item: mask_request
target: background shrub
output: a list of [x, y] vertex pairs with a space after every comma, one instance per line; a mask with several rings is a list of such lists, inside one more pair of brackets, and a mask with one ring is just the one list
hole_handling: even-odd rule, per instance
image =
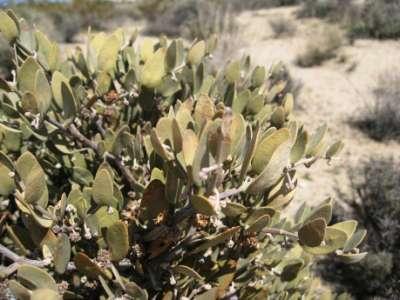
[[34, 25], [37, 29], [42, 31], [52, 39], [56, 40], [59, 42], [64, 42], [66, 38], [62, 33], [62, 29], [57, 29], [49, 12], [50, 11], [46, 11], [46, 6], [41, 6], [33, 4], [22, 4], [11, 8], [30, 25]]
[[349, 20], [349, 34], [356, 37], [367, 37], [381, 39], [396, 38], [400, 37], [400, 2], [396, 0], [367, 0], [360, 10], [357, 16]]
[[213, 55], [213, 65], [222, 67], [226, 61], [226, 56], [233, 59], [237, 57], [243, 45], [243, 41], [239, 33], [239, 27], [236, 20], [237, 14], [234, 4], [228, 1], [208, 0], [183, 0], [181, 1], [170, 1], [171, 6], [165, 7], [157, 6], [160, 13], [154, 20], [152, 15], [147, 15], [147, 24], [145, 30], [147, 34], [159, 36], [164, 35], [171, 37], [176, 37], [180, 36], [189, 40], [200, 39], [206, 39], [215, 33], [218, 39], [218, 46]]
[[282, 16], [278, 16], [274, 17], [268, 21], [271, 28], [274, 34], [275, 39], [276, 38], [283, 37], [290, 37], [294, 35], [296, 31], [296, 27], [293, 21], [289, 19]]
[[400, 35], [400, 2], [396, 0], [369, 0], [358, 2], [351, 0], [304, 0], [298, 14], [299, 17], [309, 17], [326, 18], [331, 21], [339, 22], [348, 29], [348, 35], [353, 38], [370, 38], [383, 39], [398, 38]]
[[[139, 8], [147, 20], [146, 33], [153, 35], [165, 34], [174, 37], [181, 35], [189, 39], [198, 38], [205, 38], [211, 34], [216, 33], [221, 35], [237, 31], [237, 26], [235, 19], [238, 13], [244, 10], [254, 10], [278, 6], [298, 4], [299, 0], [252, 0], [248, 1], [234, 0], [179, 0], [147, 1], [143, 0], [139, 5]], [[293, 32], [293, 25], [286, 20], [282, 20], [278, 19], [271, 21], [277, 32], [283, 33], [282, 31], [289, 33]]]
[[202, 1], [196, 1], [195, 7], [196, 9], [196, 17], [189, 21], [183, 29], [183, 35], [186, 36], [190, 39], [198, 38], [199, 39], [203, 39], [207, 38], [213, 34], [217, 34], [220, 38], [223, 34], [236, 34], [238, 30], [238, 25], [236, 21], [236, 15], [228, 1], [219, 3], [214, 1], [204, 0]]
[[84, 24], [78, 15], [74, 14], [69, 15], [64, 12], [55, 11], [55, 12], [51, 14], [51, 18], [55, 28], [57, 28], [55, 33], [51, 34], [58, 36], [54, 38], [63, 42], [70, 43], [74, 42], [77, 34], [84, 28]]
[[175, 5], [179, 1], [175, 0], [139, 0], [137, 6], [138, 11], [140, 11], [140, 12], [144, 18], [154, 21], [163, 13], [170, 7]]
[[82, 1], [78, 0], [65, 3], [39, 2], [25, 3], [8, 6], [20, 16], [26, 20], [30, 24], [34, 24], [36, 28], [47, 34], [50, 38], [59, 42], [64, 42], [68, 43], [75, 42], [75, 38], [78, 33], [82, 31], [86, 32], [89, 26], [95, 31], [100, 30], [105, 30], [116, 25], [121, 24], [127, 19], [139, 19], [140, 15], [136, 5], [130, 3], [112, 4], [111, 2], [91, 0]]
[[10, 7], [20, 16], [26, 20], [28, 24], [33, 24], [38, 29], [47, 34], [50, 38], [59, 42], [73, 42], [76, 34], [80, 32], [84, 25], [81, 16], [76, 12], [72, 13], [70, 6], [66, 4], [54, 3], [41, 3], [37, 4], [33, 3], [21, 4]]
[[338, 19], [342, 19], [348, 12], [352, 10], [354, 6], [353, 4], [353, 0], [304, 0], [298, 14], [299, 17], [312, 17], [323, 18]]
[[171, 37], [182, 36], [190, 40], [197, 38], [202, 39], [209, 37], [212, 34], [224, 34], [231, 33], [237, 30], [237, 25], [235, 19], [236, 16], [233, 10], [233, 6], [228, 1], [206, 0], [184, 0], [173, 2], [169, 6], [164, 9], [159, 8], [161, 11], [157, 17], [149, 16], [145, 32], [152, 35], [159, 35], [164, 34]]
[[[82, 27], [86, 29], [90, 26], [96, 30], [103, 30], [107, 28], [107, 22], [114, 17], [114, 4], [110, 1], [86, 0], [87, 1], [73, 0], [71, 6], [66, 6], [66, 13], [70, 12], [75, 14], [79, 16]], [[123, 17], [122, 15], [119, 17]]]
[[344, 37], [341, 31], [338, 27], [334, 26], [324, 26], [317, 31], [315, 35], [310, 36], [309, 40], [307, 42], [303, 51], [297, 55], [296, 62], [298, 66], [305, 67], [310, 67], [321, 64], [325, 61], [336, 57], [338, 51], [344, 43]]
[[[390, 158], [371, 158], [358, 167], [350, 170], [349, 173], [352, 179], [352, 186], [354, 193], [352, 199], [347, 199], [354, 209], [351, 214], [369, 232], [363, 249], [369, 252], [364, 261], [355, 265], [346, 265], [334, 260], [324, 261], [324, 266], [321, 271], [324, 278], [339, 285], [339, 289], [346, 289], [358, 299], [400, 299], [400, 255], [399, 251], [400, 241], [400, 164], [398, 159]], [[336, 218], [343, 219], [345, 214], [343, 213]]]
[[184, 0], [182, 3], [172, 5], [164, 11], [159, 13], [159, 17], [153, 18], [152, 14], [147, 15], [147, 22], [145, 30], [146, 34], [158, 36], [159, 35], [164, 34], [171, 37], [179, 36], [183, 28], [187, 23], [190, 19], [194, 18], [196, 14], [196, 10], [189, 1]]
[[[294, 5], [298, 4], [302, 1], [300, 0], [248, 0], [244, 1], [240, 0], [234, 0], [230, 2], [236, 3], [235, 4], [235, 8], [239, 10], [253, 10], [264, 9], [273, 7], [282, 6]], [[225, 0], [228, 1], [230, 0]]]
[[394, 139], [398, 139], [400, 136], [400, 73], [397, 69], [394, 73], [393, 71], [382, 73], [378, 78], [377, 85], [373, 91], [373, 100], [371, 104], [366, 104], [366, 105], [359, 119], [354, 124], [360, 129], [368, 134], [372, 138], [377, 140]]

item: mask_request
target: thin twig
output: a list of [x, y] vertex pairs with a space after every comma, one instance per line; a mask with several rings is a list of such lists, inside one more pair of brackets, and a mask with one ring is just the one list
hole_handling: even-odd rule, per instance
[[1, 244], [0, 245], [0, 254], [14, 262], [14, 263], [4, 269], [4, 273], [5, 272], [7, 276], [15, 272], [19, 266], [23, 264], [27, 264], [32, 265], [38, 267], [43, 267], [47, 266], [51, 263], [51, 259], [37, 260], [28, 259], [18, 255], [6, 247]]
[[208, 176], [208, 174], [222, 168], [223, 166], [223, 164], [219, 163], [221, 164], [215, 164], [209, 167], [202, 168], [199, 173], [199, 177], [203, 179], [204, 180], [206, 180]]
[[287, 181], [286, 188], [287, 186], [288, 190], [293, 191], [295, 187], [294, 183], [288, 171], [287, 171], [283, 173], [285, 174], [284, 175]]
[[85, 107], [88, 109], [90, 109], [94, 104], [99, 99], [97, 95], [93, 95], [86, 104]]
[[247, 180], [249, 181], [245, 181], [240, 187], [226, 190], [226, 191], [219, 193], [219, 199], [221, 200], [229, 197], [234, 196], [243, 192], [249, 187], [252, 182], [251, 180]]
[[[74, 124], [71, 124], [67, 127], [60, 123], [49, 118], [45, 119], [50, 123], [57, 127], [58, 129], [71, 136], [76, 140], [80, 142], [85, 146], [91, 149], [95, 152], [97, 156], [102, 156], [99, 150], [98, 145], [83, 135]], [[139, 183], [136, 180], [130, 171], [122, 162], [121, 158], [108, 153], [105, 155], [107, 160], [111, 163], [119, 170], [123, 177], [128, 183], [131, 188], [136, 190], [143, 191], [144, 187]]]
[[135, 189], [140, 192], [143, 192], [145, 187], [141, 184], [137, 182], [133, 175], [127, 167], [125, 166], [120, 158], [113, 155], [109, 153], [106, 153], [105, 157], [113, 164], [114, 164], [121, 173], [124, 178], [129, 184], [132, 189]]
[[96, 121], [96, 123], [95, 121], [96, 127], [99, 132], [104, 139], [106, 132], [102, 125], [103, 120], [101, 116], [99, 116]]
[[282, 229], [274, 228], [265, 228], [261, 231], [264, 233], [270, 234], [273, 235], [283, 235], [292, 238], [296, 240], [298, 240], [298, 235], [294, 233]]
[[[98, 150], [98, 145], [89, 139], [84, 136], [77, 128], [74, 124], [70, 124], [66, 130], [68, 132], [76, 139], [82, 143], [84, 145], [90, 148], [95, 151], [97, 155], [100, 155], [99, 148]], [[63, 129], [64, 129], [64, 126], [61, 125]]]
[[299, 161], [294, 164], [293, 165], [291, 169], [295, 169], [295, 168], [300, 166], [303, 165], [308, 166], [318, 160], [317, 159], [316, 157], [310, 157], [312, 158], [307, 158], [299, 160]]

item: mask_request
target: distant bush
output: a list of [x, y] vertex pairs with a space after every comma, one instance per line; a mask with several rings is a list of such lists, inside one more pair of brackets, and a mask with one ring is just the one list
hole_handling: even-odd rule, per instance
[[145, 30], [147, 34], [156, 35], [160, 35], [164, 34], [171, 37], [182, 36], [190, 40], [197, 38], [201, 39], [206, 38], [215, 33], [219, 34], [236, 31], [237, 27], [232, 5], [228, 1], [206, 0], [183, 0], [181, 1], [171, 2], [171, 5], [164, 9], [158, 6], [160, 13], [155, 19], [151, 15], [148, 19], [148, 23]]
[[269, 20], [269, 24], [272, 30], [273, 30], [274, 36], [275, 38], [284, 37], [289, 37], [294, 35], [296, 30], [296, 27], [293, 21], [289, 19], [282, 16], [278, 16]]
[[74, 42], [77, 34], [81, 31], [86, 31], [89, 26], [95, 30], [106, 30], [112, 22], [120, 23], [127, 18], [139, 18], [139, 14], [134, 4], [113, 4], [109, 2], [89, 0], [83, 1], [79, 0], [75, 0], [67, 3], [48, 3], [50, 2], [27, 3], [10, 6], [18, 15], [22, 17], [30, 24], [34, 24], [36, 28], [46, 33], [50, 38], [60, 42]]
[[335, 57], [337, 54], [337, 52], [344, 43], [344, 37], [339, 28], [332, 26], [325, 26], [318, 31], [315, 35], [311, 36], [307, 42], [303, 51], [299, 53], [296, 59], [297, 66], [306, 67], [311, 67], [317, 65], [321, 65], [325, 61]]
[[238, 30], [238, 25], [236, 21], [236, 15], [231, 5], [227, 2], [223, 2], [205, 0], [201, 1], [196, 1], [195, 7], [196, 9], [196, 17], [189, 21], [183, 29], [183, 35], [193, 39], [194, 38], [203, 39], [208, 37], [213, 34], [221, 36], [224, 34], [236, 34]]
[[[234, 2], [237, 9], [244, 10], [254, 10], [263, 9], [280, 6], [286, 6], [299, 4], [302, 0], [245, 0], [247, 1], [239, 0], [234, 0], [230, 2]], [[230, 0], [225, 0], [228, 1]]]
[[65, 13], [61, 12], [54, 12], [51, 16], [53, 24], [57, 29], [57, 33], [59, 36], [55, 38], [64, 42], [71, 43], [75, 41], [75, 36], [81, 31], [84, 26], [82, 21], [78, 15], [74, 14], [69, 15]]
[[164, 34], [171, 37], [175, 37], [180, 35], [183, 29], [187, 25], [189, 21], [196, 17], [196, 6], [194, 1], [185, 0], [179, 3], [175, 3], [159, 13], [157, 17], [145, 11], [146, 16], [148, 21], [145, 30], [146, 34], [158, 36], [159, 35]]
[[400, 36], [400, 2], [397, 0], [367, 0], [361, 9], [357, 17], [350, 19], [349, 30], [351, 35], [357, 37], [367, 37], [380, 39], [399, 38]]
[[143, 17], [149, 20], [155, 21], [158, 17], [170, 8], [175, 5], [178, 1], [176, 0], [138, 0], [137, 7], [138, 10]]
[[[180, 36], [189, 40], [200, 39], [206, 39], [215, 33], [218, 38], [218, 47], [212, 56], [214, 56], [213, 63], [220, 66], [226, 61], [226, 57], [235, 57], [243, 42], [240, 37], [239, 31], [239, 27], [236, 20], [236, 12], [232, 3], [228, 1], [208, 0], [184, 0], [180, 1], [170, 1], [170, 6], [166, 7], [158, 6], [155, 3], [152, 7], [160, 12], [154, 20], [150, 14], [145, 31], [149, 35], [166, 35], [170, 37], [176, 37]], [[150, 2], [145, 5], [150, 5]], [[150, 9], [146, 6], [149, 11]]]
[[394, 139], [400, 138], [400, 71], [394, 72], [392, 70], [382, 74], [379, 76], [377, 85], [373, 91], [373, 96], [374, 96], [372, 104], [367, 104], [362, 112], [361, 116], [354, 123], [357, 127], [368, 134], [372, 138], [377, 140]]
[[352, 181], [353, 198], [348, 201], [354, 207], [353, 218], [357, 219], [368, 232], [368, 238], [364, 247], [368, 254], [360, 264], [348, 265], [335, 261], [324, 261], [324, 267], [321, 272], [323, 278], [339, 284], [339, 288], [347, 290], [359, 299], [400, 299], [400, 254], [399, 250], [400, 242], [400, 161], [392, 158], [371, 158], [358, 167], [349, 171]]
[[55, 25], [49, 13], [45, 11], [44, 6], [39, 6], [32, 4], [21, 4], [16, 6], [12, 8], [15, 12], [29, 24], [33, 24], [37, 29], [42, 31], [48, 35], [52, 39], [56, 40], [60, 42], [64, 42], [65, 38], [64, 37], [59, 30]]
[[73, 0], [71, 6], [65, 6], [65, 13], [72, 13], [79, 16], [81, 24], [81, 27], [86, 28], [90, 26], [94, 29], [103, 30], [107, 28], [106, 23], [114, 17], [114, 7], [117, 6], [110, 1], [86, 0], [85, 1], [79, 0]]
[[353, 6], [353, 0], [304, 0], [298, 14], [299, 17], [307, 17], [328, 18], [332, 18], [336, 19], [339, 18], [343, 18], [346, 14]]
[[396, 38], [400, 37], [400, 2], [397, 0], [366, 0], [360, 4], [353, 0], [304, 0], [301, 8], [298, 14], [299, 17], [309, 17], [326, 18], [335, 21], [341, 22], [348, 30], [349, 36], [353, 38], [372, 38], [383, 39]]
[[38, 29], [46, 33], [50, 38], [58, 41], [59, 42], [73, 42], [75, 36], [83, 27], [83, 23], [81, 18], [77, 11], [73, 12], [69, 4], [53, 3], [42, 3], [38, 4], [32, 3], [28, 3], [12, 6], [12, 9], [18, 13], [28, 24], [33, 24]]
[[182, 35], [190, 39], [206, 37], [213, 33], [225, 34], [238, 29], [235, 20], [235, 14], [245, 10], [254, 10], [279, 6], [299, 4], [300, 0], [249, 0], [245, 1], [239, 0], [163, 0], [140, 0], [138, 7], [143, 16], [148, 20], [147, 25], [145, 30], [147, 34], [156, 35], [164, 34], [168, 36], [174, 37]]

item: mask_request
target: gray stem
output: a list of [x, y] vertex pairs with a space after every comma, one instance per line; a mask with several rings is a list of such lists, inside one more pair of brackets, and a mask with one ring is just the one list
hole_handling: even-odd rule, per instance
[[23, 264], [27, 264], [32, 265], [38, 267], [43, 267], [47, 266], [51, 263], [51, 259], [37, 260], [28, 259], [18, 255], [6, 247], [1, 244], [0, 245], [0, 254], [14, 262], [14, 263], [4, 269], [7, 276], [15, 272], [19, 266]]

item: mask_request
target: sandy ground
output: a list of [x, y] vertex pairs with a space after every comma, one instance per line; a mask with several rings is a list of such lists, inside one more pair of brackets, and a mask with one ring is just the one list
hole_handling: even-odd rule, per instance
[[[295, 14], [297, 7], [291, 7], [243, 13], [239, 19], [241, 23], [242, 33], [250, 42], [242, 49], [251, 55], [254, 63], [269, 66], [272, 62], [282, 61], [289, 66], [291, 74], [302, 81], [304, 86], [297, 100], [302, 108], [295, 112], [297, 116], [311, 131], [326, 121], [329, 127], [332, 139], [342, 139], [346, 145], [340, 160], [335, 162], [330, 166], [321, 161], [311, 167], [300, 172], [300, 183], [295, 202], [307, 201], [311, 204], [319, 202], [329, 196], [338, 197], [337, 189], [347, 194], [351, 192], [347, 171], [348, 167], [355, 166], [358, 162], [371, 156], [383, 156], [398, 155], [400, 151], [400, 144], [395, 142], [382, 143], [374, 141], [350, 125], [360, 113], [366, 104], [372, 100], [372, 90], [376, 83], [378, 75], [386, 71], [400, 68], [400, 42], [394, 41], [357, 40], [354, 44], [343, 47], [340, 51], [346, 58], [346, 62], [342, 63], [335, 59], [328, 61], [321, 66], [309, 68], [301, 68], [295, 65], [296, 55], [301, 52], [307, 40], [314, 37], [314, 29], [321, 26], [321, 21], [314, 19], [296, 19]], [[293, 37], [274, 39], [268, 20], [275, 17], [286, 17], [296, 24], [296, 33]], [[347, 69], [355, 66], [354, 70], [348, 73]]]

